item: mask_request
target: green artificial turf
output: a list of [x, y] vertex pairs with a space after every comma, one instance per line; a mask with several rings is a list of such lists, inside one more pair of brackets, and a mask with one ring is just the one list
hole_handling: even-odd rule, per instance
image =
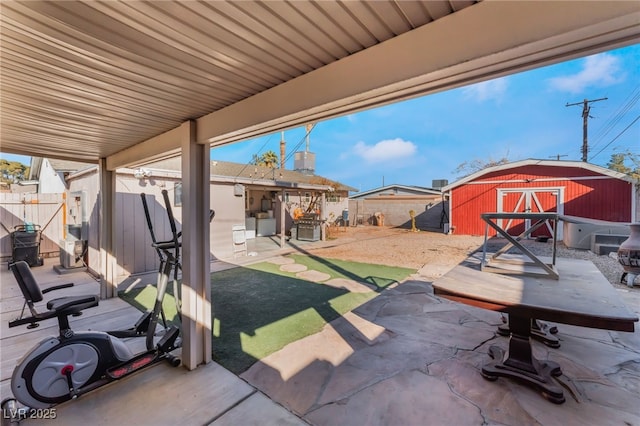
[[[214, 360], [236, 374], [243, 372], [258, 360], [280, 349], [289, 343], [320, 331], [324, 325], [376, 296], [376, 291], [364, 293], [354, 293], [298, 278], [292, 273], [280, 271], [279, 266], [267, 261], [245, 267], [238, 267], [211, 274], [213, 329], [212, 343]], [[401, 281], [415, 271], [410, 269], [350, 262], [293, 254], [294, 261], [316, 271], [327, 273], [333, 278], [346, 278], [375, 285], [378, 291], [392, 283]], [[141, 309], [151, 308], [155, 295], [155, 287], [149, 286], [141, 289], [134, 289], [119, 296]], [[175, 320], [176, 309], [172, 294], [167, 294], [164, 301], [165, 313], [170, 320]]]

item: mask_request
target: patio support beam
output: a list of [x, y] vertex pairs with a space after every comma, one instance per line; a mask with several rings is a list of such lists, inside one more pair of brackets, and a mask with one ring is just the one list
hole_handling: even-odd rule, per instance
[[210, 362], [212, 357], [211, 352], [212, 348], [210, 262], [209, 221], [210, 197], [210, 149], [208, 145], [196, 144], [196, 122], [192, 120], [184, 123], [180, 126], [180, 138], [182, 153], [182, 245], [183, 252], [182, 269], [182, 320], [183, 334], [182, 363], [189, 370], [195, 369], [198, 365]]
[[107, 159], [106, 167], [110, 170], [116, 170], [117, 168], [130, 167], [170, 157], [179, 155], [180, 151], [180, 145], [181, 127], [177, 127], [156, 136], [111, 155]]
[[117, 297], [117, 285], [116, 276], [117, 265], [114, 241], [116, 241], [115, 214], [116, 173], [107, 169], [107, 162], [106, 158], [102, 158], [99, 163], [99, 211], [100, 237], [99, 241], [100, 249], [100, 297], [103, 299]]

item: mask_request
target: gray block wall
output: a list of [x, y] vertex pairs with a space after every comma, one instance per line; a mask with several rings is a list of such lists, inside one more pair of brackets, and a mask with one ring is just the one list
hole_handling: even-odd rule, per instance
[[433, 230], [442, 229], [440, 225], [443, 213], [443, 208], [445, 208], [445, 215], [444, 222], [448, 222], [448, 203], [443, 203], [440, 199], [428, 200], [387, 200], [366, 199], [364, 200], [350, 200], [349, 205], [349, 215], [350, 223], [354, 224], [357, 219], [361, 218], [365, 225], [377, 225], [374, 216], [376, 212], [381, 212], [384, 216], [384, 226], [400, 227], [410, 229], [411, 225], [410, 210], [414, 210], [416, 219], [416, 228], [424, 230]]

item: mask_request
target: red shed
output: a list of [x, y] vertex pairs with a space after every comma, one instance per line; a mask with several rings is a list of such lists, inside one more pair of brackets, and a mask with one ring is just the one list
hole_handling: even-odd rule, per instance
[[[530, 159], [484, 169], [442, 188], [449, 197], [450, 229], [457, 234], [468, 235], [483, 235], [485, 231], [485, 224], [479, 216], [486, 212], [557, 212], [561, 214], [617, 222], [631, 222], [635, 210], [636, 194], [636, 186], [632, 178], [624, 174], [585, 162], [538, 160]], [[523, 229], [524, 223], [513, 222], [505, 225], [511, 235], [518, 235]], [[558, 240], [562, 239], [562, 227], [558, 227]], [[495, 231], [490, 228], [490, 235], [495, 235]]]

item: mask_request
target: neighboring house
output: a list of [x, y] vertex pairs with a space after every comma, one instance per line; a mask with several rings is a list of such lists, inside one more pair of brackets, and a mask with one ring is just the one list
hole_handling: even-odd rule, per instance
[[377, 188], [352, 195], [349, 202], [349, 218], [351, 223], [362, 224], [368, 223], [374, 225], [378, 223], [376, 217], [384, 217], [383, 225], [407, 228], [411, 228], [410, 210], [415, 212], [416, 228], [426, 230], [442, 229], [448, 220], [447, 204], [443, 202], [441, 191], [435, 189], [416, 186], [394, 185], [388, 185], [383, 187]]
[[[324, 219], [342, 212], [348, 206], [348, 193], [355, 189], [322, 177], [305, 175], [299, 172], [217, 161], [211, 161], [210, 207], [217, 212], [210, 228], [211, 254], [217, 258], [228, 258], [233, 256], [232, 226], [245, 225], [248, 238], [277, 235], [283, 229], [288, 235], [293, 225], [293, 212], [298, 208], [304, 210], [321, 210]], [[182, 219], [180, 157], [146, 165], [141, 169], [119, 169], [116, 173], [116, 236], [115, 250], [120, 275], [150, 271], [157, 269], [157, 255], [152, 248], [140, 194], [145, 193], [157, 239], [166, 240], [170, 237], [167, 217], [161, 190], [168, 190], [172, 209], [180, 230]], [[91, 268], [97, 268], [99, 264], [98, 217], [98, 178], [97, 167], [70, 174], [67, 179], [70, 194], [75, 194], [71, 201], [79, 198], [79, 217], [86, 217], [88, 225], [84, 234], [88, 241], [88, 261]]]
[[90, 164], [64, 160], [60, 160], [38, 157], [32, 157], [30, 167], [29, 180], [37, 182], [37, 193], [64, 193], [67, 189], [67, 185], [65, 180], [68, 175], [77, 171], [88, 168], [96, 167]]
[[[585, 162], [542, 160], [529, 159], [484, 169], [444, 187], [443, 191], [448, 195], [451, 221], [451, 230], [457, 234], [470, 235], [484, 235], [485, 224], [479, 215], [488, 212], [556, 212], [566, 215], [615, 222], [631, 222], [636, 212], [638, 189], [633, 179], [624, 174]], [[510, 234], [517, 235], [523, 230], [524, 223], [516, 221], [512, 224]], [[558, 227], [558, 240], [562, 239], [562, 228]], [[496, 232], [490, 229], [489, 236]]]
[[38, 181], [22, 181], [15, 183], [7, 184], [8, 189], [6, 190], [3, 189], [3, 192], [18, 193], [37, 193], [38, 187]]

